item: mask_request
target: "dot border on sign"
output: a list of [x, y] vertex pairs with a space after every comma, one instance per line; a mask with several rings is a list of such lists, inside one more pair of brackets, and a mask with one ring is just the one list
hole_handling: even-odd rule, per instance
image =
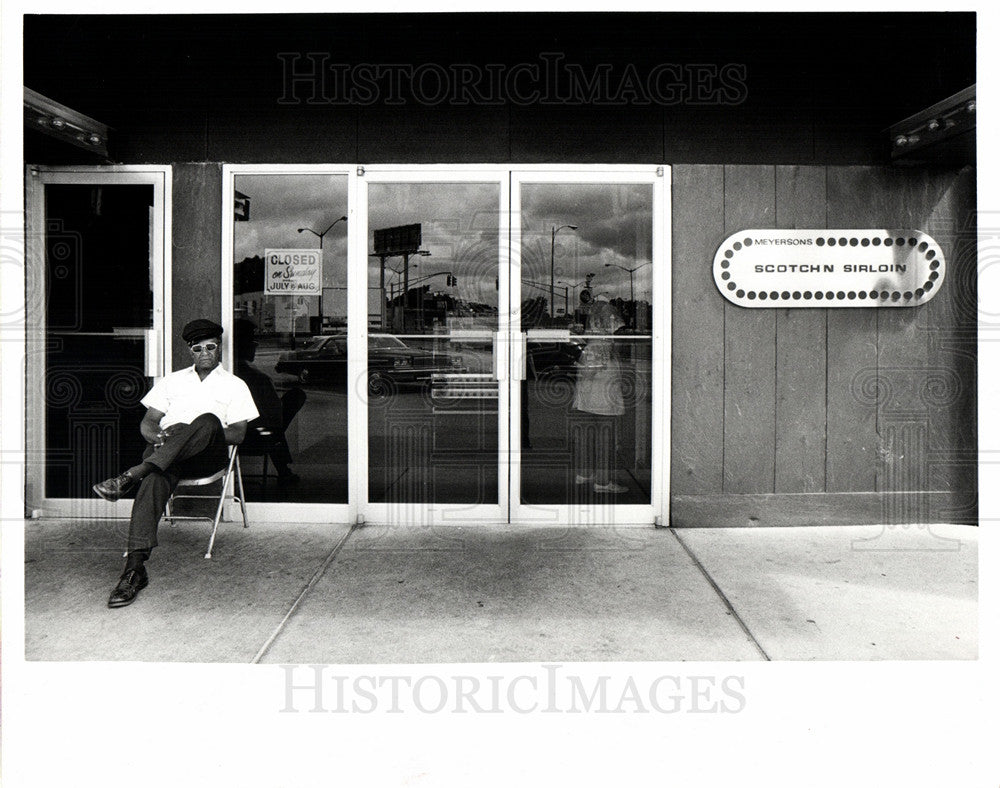
[[[740, 299], [767, 301], [787, 300], [850, 301], [856, 300], [907, 301], [924, 298], [934, 286], [935, 280], [939, 279], [942, 260], [936, 259], [936, 250], [926, 241], [917, 236], [879, 236], [859, 238], [855, 236], [828, 237], [817, 236], [813, 239], [817, 246], [861, 247], [876, 246], [908, 246], [924, 254], [926, 260], [930, 261], [931, 272], [923, 286], [910, 291], [836, 291], [745, 291], [732, 280], [732, 271], [722, 270], [718, 278], [727, 283], [727, 290]], [[752, 236], [745, 236], [742, 240], [733, 242], [732, 248], [724, 250], [724, 258], [719, 260], [719, 268], [728, 270], [735, 253], [754, 244]]]

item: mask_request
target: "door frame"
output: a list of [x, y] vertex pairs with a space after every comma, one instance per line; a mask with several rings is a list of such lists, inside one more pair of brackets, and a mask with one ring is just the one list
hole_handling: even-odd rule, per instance
[[[511, 522], [528, 525], [586, 526], [599, 525], [629, 527], [669, 522], [671, 324], [670, 167], [656, 165], [638, 166], [594, 165], [522, 166], [511, 165], [511, 303], [521, 304], [521, 254], [524, 246], [519, 237], [521, 226], [520, 198], [522, 185], [528, 183], [569, 183], [588, 184], [643, 183], [652, 185], [652, 362], [650, 400], [651, 414], [650, 504], [617, 504], [612, 500], [594, 505], [550, 504], [520, 504], [520, 463], [512, 461], [510, 482]], [[521, 332], [519, 308], [511, 317], [512, 381], [511, 412], [520, 412], [521, 388], [513, 385], [516, 366], [520, 366], [526, 335]], [[521, 420], [511, 418], [510, 445], [520, 446]]]
[[25, 327], [26, 336], [25, 389], [28, 412], [36, 412], [36, 418], [26, 420], [25, 510], [28, 517], [123, 518], [131, 514], [132, 499], [110, 502], [100, 499], [48, 498], [45, 494], [45, 473], [47, 462], [45, 439], [45, 354], [46, 340], [45, 307], [47, 299], [45, 268], [45, 186], [51, 184], [152, 185], [154, 194], [151, 251], [153, 258], [153, 352], [147, 356], [147, 377], [159, 378], [164, 375], [172, 350], [171, 286], [172, 256], [172, 167], [167, 165], [65, 166], [28, 165], [25, 169], [25, 269], [26, 284]]
[[[348, 298], [348, 442], [348, 504], [254, 502], [249, 504], [251, 517], [276, 521], [319, 522], [366, 522], [418, 525], [506, 524], [563, 527], [597, 522], [618, 527], [668, 523], [669, 519], [671, 344], [671, 167], [663, 165], [558, 164], [479, 164], [223, 164], [222, 205], [221, 322], [229, 336], [224, 363], [232, 369], [233, 273], [234, 225], [232, 217], [236, 175], [293, 175], [346, 174], [348, 178], [348, 293], [366, 292], [366, 298]], [[653, 364], [651, 396], [653, 443], [650, 505], [544, 506], [539, 514], [513, 502], [516, 493], [511, 447], [520, 427], [509, 415], [521, 396], [509, 380], [516, 342], [498, 342], [497, 364], [501, 372], [499, 449], [500, 505], [431, 504], [427, 505], [368, 503], [368, 418], [367, 387], [355, 384], [367, 375], [368, 316], [367, 312], [368, 264], [367, 188], [369, 182], [497, 181], [500, 185], [500, 304], [514, 305], [520, 282], [511, 242], [515, 216], [509, 216], [515, 175], [532, 182], [647, 182], [653, 184]], [[501, 321], [501, 327], [513, 339], [514, 320]]]
[[[348, 247], [348, 294], [356, 292], [358, 277], [355, 270], [353, 249], [356, 235], [358, 164], [226, 164], [222, 166], [221, 267], [221, 310], [220, 323], [223, 327], [223, 367], [235, 374], [233, 346], [235, 224], [233, 217], [237, 175], [313, 176], [318, 175], [346, 175], [348, 191], [347, 231]], [[356, 522], [358, 515], [357, 473], [353, 471], [355, 447], [360, 439], [355, 421], [357, 406], [349, 394], [347, 400], [348, 426], [348, 503], [252, 502], [246, 504], [250, 519], [276, 522], [337, 523]], [[351, 338], [355, 328], [350, 316], [351, 305], [349, 297], [348, 349], [348, 380], [355, 379], [357, 367], [356, 353], [351, 350]], [[361, 277], [362, 287], [366, 281]]]
[[[364, 270], [364, 285], [367, 289], [368, 244], [368, 184], [376, 183], [494, 183], [498, 186], [497, 227], [498, 327], [494, 344], [496, 356], [494, 360], [498, 374], [497, 423], [497, 482], [498, 500], [496, 504], [414, 503], [381, 503], [369, 502], [368, 386], [355, 385], [354, 390], [362, 395], [357, 421], [361, 427], [363, 441], [348, 448], [357, 450], [350, 462], [351, 467], [359, 468], [359, 513], [365, 520], [381, 523], [435, 525], [506, 524], [509, 518], [508, 496], [509, 418], [508, 354], [504, 352], [507, 323], [503, 316], [510, 313], [510, 290], [508, 256], [509, 237], [505, 231], [509, 200], [509, 180], [507, 169], [493, 165], [365, 165], [359, 178], [359, 214], [353, 270]], [[362, 325], [352, 345], [349, 327], [348, 352], [362, 364], [351, 380], [367, 379], [367, 300], [353, 299], [355, 311], [349, 315], [349, 325]], [[365, 315], [358, 314], [363, 307]]]

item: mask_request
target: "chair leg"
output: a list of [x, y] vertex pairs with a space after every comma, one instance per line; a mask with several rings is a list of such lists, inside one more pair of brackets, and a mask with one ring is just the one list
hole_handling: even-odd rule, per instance
[[225, 494], [224, 493], [219, 497], [219, 502], [213, 523], [213, 527], [207, 551], [205, 555], [205, 559], [211, 559], [213, 546], [225, 503]]
[[222, 480], [222, 488], [216, 512], [213, 523], [213, 528], [207, 550], [205, 556], [206, 559], [211, 559], [212, 555], [212, 551], [218, 528], [222, 516], [226, 498], [226, 494], [232, 475], [233, 469], [237, 456], [235, 446], [233, 446], [230, 452], [230, 457], [228, 466]]
[[244, 528], [248, 528], [248, 521], [245, 502], [245, 495], [241, 471], [241, 467], [239, 458], [237, 453], [235, 460], [236, 484], [239, 493], [238, 498], [240, 504], [243, 520]]

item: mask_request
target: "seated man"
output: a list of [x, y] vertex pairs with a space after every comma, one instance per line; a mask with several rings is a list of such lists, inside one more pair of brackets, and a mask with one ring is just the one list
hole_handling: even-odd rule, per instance
[[259, 416], [245, 382], [220, 367], [222, 327], [210, 320], [198, 319], [187, 324], [181, 334], [191, 352], [193, 366], [171, 373], [156, 383], [141, 401], [148, 409], [140, 425], [140, 432], [148, 443], [142, 462], [119, 475], [94, 485], [93, 490], [106, 500], [115, 501], [138, 485], [138, 491], [132, 508], [125, 570], [109, 599], [108, 606], [114, 608], [131, 604], [141, 589], [148, 585], [148, 576], [144, 564], [156, 543], [157, 526], [169, 499], [181, 478], [202, 477], [215, 473], [228, 463], [228, 444], [240, 444], [246, 435], [247, 422]]

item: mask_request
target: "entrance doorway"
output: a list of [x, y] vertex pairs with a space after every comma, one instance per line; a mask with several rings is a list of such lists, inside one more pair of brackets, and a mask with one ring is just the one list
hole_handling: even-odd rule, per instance
[[[267, 376], [279, 401], [295, 391], [300, 410], [283, 424], [286, 458], [296, 478], [282, 484], [272, 463], [249, 481], [249, 496], [264, 518], [352, 519], [409, 524], [483, 523], [650, 524], [665, 513], [669, 441], [669, 170], [653, 167], [385, 166], [338, 168], [227, 167], [227, 185], [235, 201], [232, 280], [234, 325], [249, 321], [257, 343], [258, 370]], [[289, 292], [274, 285], [275, 278], [296, 283]]]
[[155, 377], [164, 374], [164, 360], [170, 356], [166, 310], [168, 282], [170, 167], [126, 167], [122, 168], [29, 168], [26, 180], [27, 337], [28, 447], [26, 505], [29, 511], [50, 516], [120, 517], [129, 515], [130, 500], [111, 503], [95, 498], [90, 486], [132, 464], [144, 449], [138, 426], [146, 409], [139, 403]]

